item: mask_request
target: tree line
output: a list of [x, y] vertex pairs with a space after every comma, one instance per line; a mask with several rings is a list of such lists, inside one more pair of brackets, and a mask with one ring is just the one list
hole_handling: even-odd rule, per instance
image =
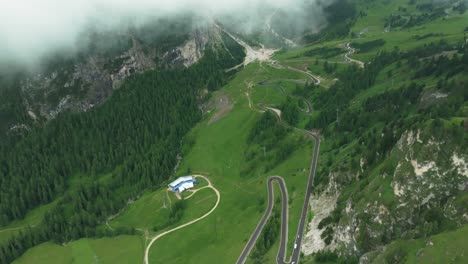
[[[332, 243], [334, 228], [342, 218], [347, 204], [351, 200], [355, 204], [367, 198], [364, 193], [353, 190], [362, 190], [369, 186], [376, 169], [392, 176], [396, 166], [389, 156], [396, 143], [405, 131], [419, 129], [423, 132], [421, 137], [423, 142], [431, 138], [442, 141], [449, 146], [466, 144], [466, 120], [455, 118], [464, 116], [464, 106], [468, 98], [468, 94], [462, 73], [467, 70], [468, 47], [464, 45], [453, 46], [444, 41], [427, 44], [422, 48], [403, 52], [396, 49], [390, 52], [380, 52], [365, 69], [351, 67], [337, 73], [340, 81], [327, 90], [318, 88], [308, 93], [319, 114], [309, 122], [308, 126], [312, 128], [322, 128], [325, 136], [330, 138], [331, 149], [341, 150], [345, 148], [351, 149], [350, 154], [338, 162], [329, 164], [317, 174], [316, 183], [323, 182], [328, 171], [353, 171], [360, 174], [358, 180], [344, 177], [337, 179], [345, 188], [337, 202], [337, 206], [330, 215], [319, 222], [319, 228], [323, 230], [322, 237], [326, 243]], [[445, 216], [443, 211], [427, 207], [422, 207], [413, 213], [416, 220], [406, 226], [398, 226], [392, 231], [387, 231], [378, 237], [372, 236], [368, 228], [371, 222], [369, 214], [363, 213], [357, 216], [360, 225], [356, 244], [360, 254], [373, 250], [377, 246], [398, 238], [404, 233], [410, 238], [425, 237], [455, 228], [456, 222]], [[388, 69], [404, 67], [410, 70], [407, 84], [393, 86], [374, 94], [353, 101], [359, 93], [373, 86], [377, 77], [387, 70], [387, 79], [390, 80], [392, 76]], [[437, 198], [441, 208], [445, 206], [448, 198], [443, 194]], [[427, 76], [434, 77], [437, 84], [429, 86], [424, 83]], [[334, 256], [323, 253], [316, 255], [325, 261]], [[382, 202], [390, 208], [395, 205], [393, 198]], [[361, 171], [358, 160], [362, 157], [365, 162], [365, 170]], [[436, 93], [443, 94], [442, 98], [431, 99], [431, 95]], [[453, 171], [454, 177], [447, 177], [447, 182], [457, 178]], [[448, 56], [442, 51], [455, 51]], [[297, 93], [307, 93], [298, 88]]]
[[[20, 140], [6, 138], [0, 145], [0, 226], [5, 225], [14, 220], [23, 218], [29, 210], [63, 196], [55, 208], [46, 213], [42, 224], [15, 237], [0, 247], [0, 263], [8, 263], [20, 255], [29, 247], [51, 240], [62, 243], [82, 237], [96, 236], [105, 233], [97, 227], [104, 222], [107, 217], [118, 212], [129, 200], [135, 198], [144, 190], [158, 188], [170, 177], [176, 164], [176, 158], [181, 146], [181, 140], [191, 127], [201, 119], [201, 112], [198, 108], [197, 97], [199, 90], [205, 88], [212, 77], [217, 75], [217, 85], [211, 88], [216, 89], [226, 82], [230, 76], [224, 69], [235, 65], [243, 59], [243, 50], [235, 45], [227, 43], [227, 48], [233, 48], [236, 57], [226, 51], [207, 49], [202, 60], [190, 68], [150, 71], [130, 77], [102, 106], [85, 113], [64, 113], [44, 127], [34, 129]], [[125, 234], [133, 230], [119, 230]], [[77, 184], [72, 183], [75, 178], [79, 179]], [[109, 176], [99, 177], [105, 174]]]

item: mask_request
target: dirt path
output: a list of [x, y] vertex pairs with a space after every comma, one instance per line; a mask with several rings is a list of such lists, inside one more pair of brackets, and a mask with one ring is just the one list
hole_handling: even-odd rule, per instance
[[303, 101], [307, 108], [306, 110], [302, 109], [300, 110], [306, 113], [307, 114], [311, 114], [312, 112], [312, 106], [310, 102], [305, 98], [302, 98], [302, 102]]
[[309, 71], [305, 71], [289, 66], [284, 66], [280, 64], [276, 61], [272, 61], [270, 65], [271, 66], [274, 68], [279, 69], [286, 69], [304, 74], [311, 79], [314, 83], [314, 84], [318, 85], [322, 82], [321, 81], [319, 77], [314, 75]]
[[[20, 227], [12, 228], [0, 230], [0, 233], [3, 232], [16, 230], [26, 228], [29, 226], [22, 226]], [[32, 225], [31, 227], [33, 227]]]
[[[152, 238], [151, 239], [145, 250], [144, 260], [144, 264], [149, 264], [149, 251], [154, 242], [160, 238], [168, 234], [185, 227], [193, 224], [205, 218], [211, 214], [218, 206], [220, 201], [220, 193], [211, 183], [205, 176], [201, 175], [192, 175], [196, 178], [200, 177], [204, 179], [208, 182], [208, 186], [198, 189], [200, 190], [206, 188], [211, 188], [215, 193], [217, 197], [217, 199], [216, 203], [211, 210], [202, 216], [189, 222], [169, 230], [157, 235]], [[195, 190], [193, 191], [197, 191], [199, 190]], [[191, 197], [192, 195], [188, 196]]]
[[29, 227], [33, 228], [33, 227], [37, 226], [40, 222], [38, 222], [36, 223], [31, 225], [27, 225], [13, 228], [4, 229], [0, 230], [0, 233], [8, 231], [18, 230], [19, 229], [23, 229]]
[[112, 231], [114, 231], [114, 228], [111, 227], [108, 221], [106, 221], [106, 226]]
[[203, 187], [198, 189], [192, 190], [191, 191], [192, 193], [188, 196], [183, 199], [188, 199], [190, 198], [199, 191], [207, 188], [210, 188], [210, 186], [205, 186]]
[[250, 109], [254, 111], [254, 109], [253, 109], [251, 100], [250, 96], [248, 92], [245, 92], [245, 94], [248, 100], [249, 106]]
[[230, 71], [238, 68], [242, 66], [245, 66], [253, 62], [258, 61], [262, 62], [263, 61], [270, 61], [272, 56], [277, 50], [273, 49], [271, 49], [265, 48], [262, 44], [262, 48], [254, 48], [252, 47], [244, 41], [237, 37], [232, 34], [220, 26], [216, 24], [214, 25], [224, 32], [235, 41], [245, 49], [246, 55], [244, 62], [226, 71]]
[[282, 120], [281, 119], [281, 112], [282, 114], [281, 110], [274, 108], [265, 106], [265, 104], [261, 103], [259, 103], [258, 106], [262, 109], [264, 109], [264, 113], [266, 111], [270, 111], [274, 113], [276, 116], [277, 114], [278, 119]]
[[252, 82], [245, 82], [245, 83], [247, 90], [247, 91], [243, 93], [245, 94], [248, 100], [249, 106], [249, 108], [253, 111], [260, 112], [258, 113], [263, 113], [267, 110], [260, 106], [263, 110], [260, 110], [256, 109], [253, 103], [249, 92], [252, 90], [253, 84]]
[[[240, 45], [245, 48], [246, 56], [243, 63], [236, 66], [226, 71], [230, 71], [238, 68], [242, 66], [245, 66], [253, 62], [258, 61], [263, 62], [261, 61], [269, 62], [272, 67], [279, 69], [286, 69], [302, 73], [309, 77], [316, 85], [320, 85], [321, 81], [318, 77], [313, 75], [310, 71], [305, 71], [295, 68], [288, 66], [284, 66], [280, 64], [276, 61], [272, 61], [271, 58], [277, 50], [273, 49], [266, 49], [262, 44], [262, 48], [256, 49], [252, 47], [244, 41], [228, 32], [228, 31], [216, 24], [214, 25], [227, 34]], [[270, 18], [271, 18], [274, 14]]]
[[[286, 91], [284, 87], [278, 84], [271, 80], [267, 81], [261, 81], [256, 84], [263, 87], [268, 87], [269, 84], [271, 88], [272, 87], [278, 89], [283, 95], [287, 95]], [[307, 114], [311, 114], [312, 112], [312, 106], [310, 102], [305, 98], [294, 96], [295, 97], [300, 99], [304, 104], [306, 108], [307, 109], [300, 108], [301, 111]], [[282, 79], [280, 79], [276, 81], [280, 81]], [[272, 110], [274, 109], [269, 109]]]

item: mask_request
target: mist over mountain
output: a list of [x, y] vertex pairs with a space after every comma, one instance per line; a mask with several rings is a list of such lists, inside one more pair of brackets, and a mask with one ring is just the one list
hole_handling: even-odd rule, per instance
[[180, 0], [4, 0], [0, 10], [0, 264], [178, 263], [290, 263], [295, 264], [468, 263], [468, 6], [468, 0], [245, 0], [234, 1]]
[[249, 33], [260, 27], [264, 26], [266, 18], [275, 12], [286, 13], [295, 19], [290, 23], [294, 28], [294, 32], [301, 32], [302, 28], [318, 27], [325, 23], [322, 9], [334, 1], [302, 0], [277, 0], [269, 1], [259, 0], [221, 1], [203, 0], [192, 1], [184, 0], [141, 0], [129, 1], [119, 0], [115, 1], [107, 0], [64, 1], [54, 0], [37, 1], [33, 0], [20, 0], [3, 3], [0, 14], [0, 64], [4, 65], [29, 66], [35, 66], [45, 57], [57, 52], [68, 54], [81, 49], [80, 40], [91, 31], [124, 31], [129, 27], [138, 27], [161, 18], [174, 18], [181, 14], [190, 14], [194, 16], [193, 26], [215, 19], [219, 20], [232, 21], [237, 25], [236, 30]]

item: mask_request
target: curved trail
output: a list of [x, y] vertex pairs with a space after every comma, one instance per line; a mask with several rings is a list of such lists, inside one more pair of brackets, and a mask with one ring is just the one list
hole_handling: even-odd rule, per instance
[[[3, 232], [16, 230], [21, 229], [27, 228], [29, 226], [20, 226], [22, 227], [11, 228], [0, 230], [0, 233]], [[33, 225], [29, 227], [34, 227], [34, 225]]]
[[255, 61], [270, 61], [271, 56], [277, 51], [277, 50], [265, 48], [262, 44], [262, 48], [254, 48], [252, 47], [247, 43], [241, 39], [235, 36], [228, 31], [222, 27], [215, 23], [216, 27], [224, 32], [231, 38], [244, 48], [246, 55], [243, 62], [240, 64], [231, 68], [226, 70], [226, 72], [236, 69], [242, 66], [245, 66]]
[[268, 107], [264, 104], [263, 103], [259, 103], [258, 106], [259, 108], [263, 109], [264, 112], [269, 111], [273, 112], [278, 118], [280, 121], [281, 119], [281, 117], [282, 111], [278, 109], [270, 107]]
[[295, 71], [302, 73], [306, 75], [312, 80], [313, 80], [316, 85], [318, 85], [322, 82], [321, 81], [318, 77], [314, 76], [311, 72], [307, 71], [305, 71], [295, 68], [288, 66], [286, 66], [287, 69]]
[[[286, 91], [284, 87], [278, 84], [271, 81], [261, 81], [256, 84], [258, 85], [267, 87], [267, 84], [270, 84], [276, 88], [284, 95], [286, 95]], [[300, 99], [305, 105], [307, 109], [305, 110], [301, 108], [300, 109], [301, 111], [306, 113], [307, 114], [311, 114], [312, 112], [312, 106], [310, 102], [306, 99], [301, 97], [295, 96], [293, 96]], [[250, 98], [249, 99], [250, 101]]]
[[27, 225], [13, 228], [9, 228], [0, 230], [0, 233], [10, 231], [22, 229], [30, 227], [31, 228], [32, 228], [39, 224], [40, 222], [30, 225]]
[[307, 108], [307, 110], [300, 109], [303, 111], [307, 114], [311, 114], [312, 112], [312, 106], [311, 104], [307, 99], [303, 98], [302, 99]]
[[214, 25], [224, 32], [231, 38], [235, 41], [245, 49], [246, 55], [244, 62], [226, 71], [230, 71], [249, 64], [255, 61], [263, 62], [263, 61], [272, 63], [270, 65], [275, 68], [282, 69], [286, 68], [287, 69], [305, 74], [307, 76], [317, 85], [321, 83], [320, 79], [312, 74], [311, 72], [298, 69], [288, 66], [284, 66], [277, 63], [277, 61], [272, 61], [271, 58], [277, 50], [264, 48], [263, 44], [261, 49], [256, 49], [252, 47], [247, 43], [229, 32], [217, 24]]
[[344, 58], [346, 63], [350, 63], [353, 62], [359, 65], [359, 67], [364, 68], [365, 65], [364, 62], [350, 58], [349, 55], [353, 54], [355, 53], [355, 49], [351, 47], [351, 42], [347, 42], [344, 46], [349, 51], [343, 55]]
[[314, 84], [318, 85], [322, 82], [321, 81], [318, 77], [313, 75], [312, 73], [308, 71], [304, 71], [290, 66], [284, 66], [280, 64], [276, 61], [272, 61], [270, 65], [275, 68], [280, 69], [286, 69], [304, 74], [311, 79], [314, 83]]
[[[207, 184], [209, 185], [193, 191], [196, 191], [207, 188], [211, 188], [216, 194], [217, 198], [217, 200], [215, 204], [211, 210], [202, 216], [198, 218], [188, 222], [184, 224], [174, 228], [166, 231], [152, 238], [149, 243], [145, 250], [144, 260], [144, 264], [149, 264], [149, 251], [154, 242], [160, 238], [168, 234], [193, 224], [205, 218], [211, 214], [218, 206], [220, 201], [220, 193], [211, 183], [205, 176], [199, 175], [192, 175], [196, 178], [199, 177], [204, 179], [209, 183]], [[191, 197], [193, 194], [189, 196]]]

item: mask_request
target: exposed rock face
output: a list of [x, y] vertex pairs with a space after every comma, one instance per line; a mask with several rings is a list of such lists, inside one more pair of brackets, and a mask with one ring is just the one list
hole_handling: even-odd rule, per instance
[[115, 89], [119, 87], [123, 80], [133, 74], [143, 72], [155, 68], [155, 62], [154, 52], [146, 55], [140, 44], [136, 39], [133, 39], [133, 46], [131, 49], [120, 56], [118, 58], [123, 61], [121, 66], [117, 73], [113, 73], [109, 76], [112, 82], [112, 87]]
[[[333, 229], [333, 239], [328, 246], [323, 243], [321, 235], [326, 228], [318, 229], [318, 223], [332, 212], [338, 197], [331, 196], [327, 191], [312, 199], [311, 204], [316, 218], [309, 225], [310, 230], [305, 237], [303, 250], [304, 254], [310, 254], [322, 249], [336, 250], [344, 254], [351, 253], [359, 255], [363, 237], [374, 248], [378, 248], [396, 238], [411, 237], [433, 227], [422, 218], [421, 213], [431, 209], [441, 208], [442, 217], [449, 219], [459, 226], [468, 223], [468, 208], [461, 206], [457, 201], [457, 197], [468, 189], [468, 152], [447, 139], [436, 139], [430, 134], [418, 130], [404, 132], [391, 152], [389, 159], [393, 159], [395, 166], [392, 173], [389, 169], [369, 180], [366, 186], [358, 191], [367, 193], [356, 200], [352, 195], [346, 198], [346, 206], [342, 207], [339, 222], [330, 224]], [[362, 259], [363, 263], [371, 259], [371, 254], [365, 254]], [[330, 184], [334, 185], [336, 181], [330, 179]], [[337, 173], [331, 173], [331, 175], [336, 177]]]
[[209, 40], [208, 36], [203, 34], [198, 30], [193, 34], [192, 38], [185, 42], [183, 46], [177, 47], [168, 52], [164, 55], [164, 59], [166, 59], [170, 65], [182, 65], [188, 67], [194, 64], [202, 58], [205, 47]]
[[189, 39], [182, 45], [178, 47], [172, 49], [164, 54], [163, 59], [168, 65], [177, 66], [183, 66], [188, 67], [198, 62], [202, 58], [208, 43], [215, 45], [222, 44], [222, 41], [220, 31], [217, 27], [211, 26], [210, 27], [199, 29], [194, 30], [191, 35]]
[[394, 151], [400, 158], [394, 172], [393, 179], [391, 184], [397, 205], [394, 213], [397, 221], [413, 222], [411, 211], [417, 209], [422, 206], [437, 206], [441, 199], [452, 199], [461, 186], [463, 190], [468, 183], [466, 172], [466, 167], [468, 156], [465, 154], [455, 152], [451, 155], [446, 155], [441, 149], [450, 145], [442, 141], [437, 141], [431, 137], [424, 140], [420, 139], [420, 131], [409, 131], [403, 135]]
[[311, 254], [323, 249], [328, 248], [325, 243], [321, 236], [324, 230], [318, 227], [320, 222], [325, 218], [329, 216], [331, 212], [335, 209], [337, 199], [340, 194], [334, 193], [329, 193], [323, 192], [320, 196], [312, 198], [310, 202], [310, 209], [313, 213], [313, 217], [307, 228], [307, 233], [305, 234], [301, 250], [306, 255]]
[[86, 111], [102, 103], [112, 94], [113, 90], [118, 89], [126, 78], [134, 74], [161, 67], [188, 67], [199, 61], [203, 56], [208, 43], [216, 45], [222, 41], [219, 30], [215, 27], [208, 27], [194, 30], [189, 38], [180, 46], [164, 52], [154, 47], [142, 45], [139, 40], [132, 36], [124, 35], [132, 41], [128, 49], [119, 54], [112, 56], [101, 54], [94, 54], [87, 57], [62, 63], [51, 71], [44, 73], [32, 75], [23, 79], [20, 83], [20, 87], [24, 96], [24, 103], [27, 113], [32, 122], [39, 122], [53, 119], [60, 113], [66, 110], [81, 112]]

